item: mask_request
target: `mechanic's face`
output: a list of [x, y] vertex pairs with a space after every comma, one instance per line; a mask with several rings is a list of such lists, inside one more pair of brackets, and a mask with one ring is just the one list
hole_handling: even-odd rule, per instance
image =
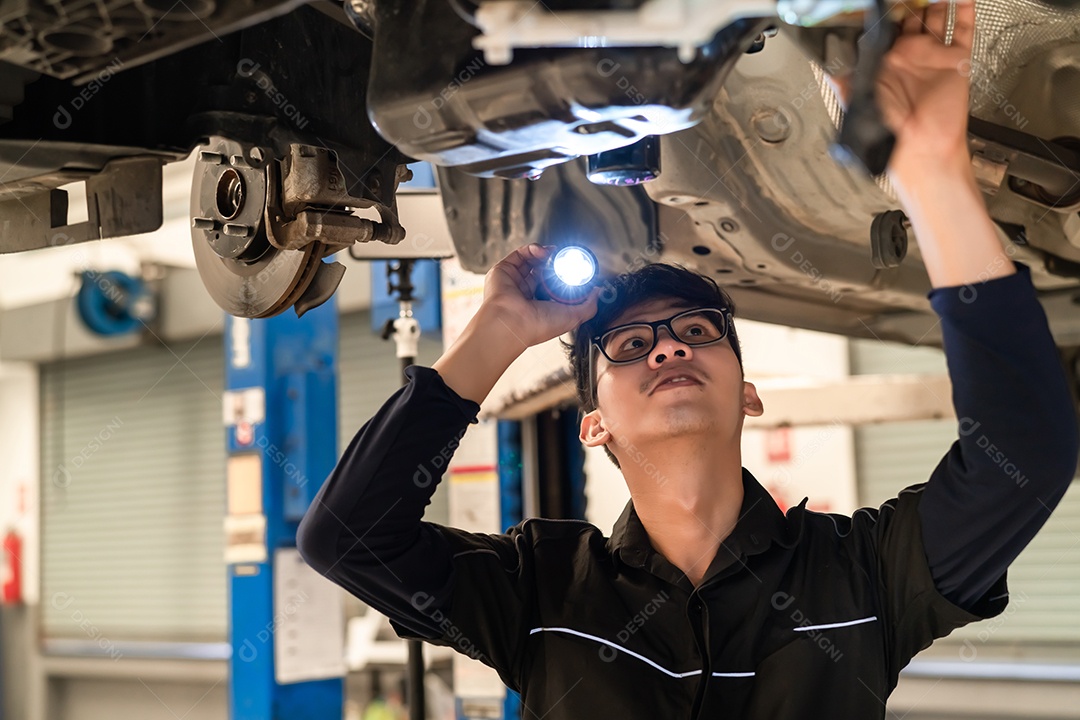
[[[671, 336], [666, 328], [659, 328], [656, 345], [644, 359], [628, 364], [613, 364], [594, 348], [596, 378], [597, 408], [582, 419], [581, 440], [589, 446], [607, 445], [624, 466], [624, 448], [637, 448], [659, 439], [707, 432], [720, 442], [739, 437], [744, 416], [761, 415], [762, 407], [753, 384], [743, 381], [739, 363], [728, 338], [708, 345], [691, 346]], [[656, 299], [629, 308], [613, 321], [610, 326], [666, 319], [689, 308], [683, 300]]]

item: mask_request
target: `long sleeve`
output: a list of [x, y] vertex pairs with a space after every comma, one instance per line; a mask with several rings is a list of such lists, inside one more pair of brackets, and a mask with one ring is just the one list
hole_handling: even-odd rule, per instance
[[413, 366], [404, 371], [411, 381], [393, 394], [355, 436], [312, 503], [300, 525], [297, 538], [298, 550], [309, 565], [400, 623], [419, 632], [437, 633], [429, 616], [415, 609], [412, 597], [416, 588], [445, 585], [452, 568], [450, 550], [439, 534], [421, 519], [452, 454], [469, 423], [475, 422], [479, 406], [452, 393], [433, 369]]
[[938, 592], [961, 607], [972, 607], [997, 582], [1046, 521], [1074, 478], [1080, 444], [1076, 413], [1061, 363], [1026, 266], [1017, 262], [1017, 273], [975, 285], [933, 289], [928, 297], [941, 320], [944, 348], [953, 389], [953, 401], [959, 422], [959, 437], [932, 473], [919, 504], [927, 560]]
[[519, 525], [503, 534], [474, 533], [421, 520], [425, 509], [470, 422], [475, 424], [479, 406], [452, 391], [433, 368], [414, 366], [405, 371], [409, 379], [357, 433], [307, 511], [298, 529], [297, 544], [301, 555], [310, 566], [390, 618], [397, 635], [447, 646], [495, 668], [508, 686], [518, 688], [524, 644], [529, 634], [524, 622], [535, 593], [532, 588], [533, 564], [528, 538]]

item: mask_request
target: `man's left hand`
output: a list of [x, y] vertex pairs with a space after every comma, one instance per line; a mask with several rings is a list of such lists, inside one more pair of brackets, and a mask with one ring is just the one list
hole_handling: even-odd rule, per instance
[[[923, 9], [906, 7], [899, 37], [883, 61], [876, 84], [877, 99], [885, 124], [895, 133], [897, 142], [889, 165], [889, 175], [898, 182], [939, 167], [970, 163], [967, 145], [967, 122], [969, 111], [969, 83], [975, 12], [973, 0], [962, 0], [956, 3], [956, 15], [950, 45], [945, 43], [949, 2], [939, 1]], [[837, 78], [833, 83], [845, 105], [848, 93], [846, 80]]]
[[886, 57], [877, 83], [878, 103], [886, 123], [896, 135], [897, 143], [890, 164], [890, 175], [904, 176], [913, 172], [922, 172], [943, 162], [961, 161], [965, 164], [970, 163], [967, 144], [967, 124], [969, 112], [969, 79], [971, 72], [971, 54], [975, 20], [974, 3], [969, 0], [956, 4], [956, 17], [950, 46], [945, 44], [948, 3], [939, 1], [922, 11], [907, 10], [900, 37]]

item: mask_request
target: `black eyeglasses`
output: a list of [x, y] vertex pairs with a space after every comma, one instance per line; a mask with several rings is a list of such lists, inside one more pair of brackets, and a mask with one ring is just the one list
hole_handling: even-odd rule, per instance
[[[666, 319], [650, 322], [631, 323], [614, 327], [592, 338], [591, 345], [596, 347], [608, 361], [614, 364], [629, 364], [643, 359], [651, 353], [659, 340], [659, 328], [665, 327], [671, 336], [681, 342], [694, 347], [713, 344], [726, 338], [731, 327], [732, 316], [729, 310], [717, 308], [698, 308], [681, 312]], [[595, 402], [595, 382], [594, 353], [590, 351], [590, 389]]]
[[700, 308], [682, 312], [669, 318], [652, 322], [637, 322], [614, 327], [599, 335], [592, 338], [592, 342], [611, 363], [625, 364], [637, 361], [649, 355], [658, 342], [660, 328], [665, 326], [672, 337], [688, 345], [695, 346], [707, 345], [724, 339], [727, 335], [731, 318], [730, 312], [715, 308]]

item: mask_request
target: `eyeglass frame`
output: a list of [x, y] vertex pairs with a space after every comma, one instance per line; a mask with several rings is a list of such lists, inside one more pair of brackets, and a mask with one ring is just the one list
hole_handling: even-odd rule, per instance
[[[690, 347], [703, 347], [715, 344], [728, 338], [733, 324], [733, 315], [730, 309], [724, 307], [702, 306], [681, 311], [665, 319], [654, 321], [637, 321], [614, 326], [591, 338], [589, 348], [589, 374], [590, 396], [594, 406], [597, 400], [595, 357], [594, 348], [600, 352], [610, 364], [625, 365], [636, 363], [649, 357], [659, 343], [659, 328], [666, 328], [671, 338]], [[652, 330], [652, 342], [648, 350], [640, 357], [630, 360], [617, 361], [612, 359], [603, 348], [600, 342], [603, 337], [614, 331], [628, 327], [649, 325]], [[671, 322], [684, 315], [701, 311], [704, 310], [717, 310], [724, 319], [723, 333], [718, 338], [697, 344], [685, 343], [675, 332]]]

